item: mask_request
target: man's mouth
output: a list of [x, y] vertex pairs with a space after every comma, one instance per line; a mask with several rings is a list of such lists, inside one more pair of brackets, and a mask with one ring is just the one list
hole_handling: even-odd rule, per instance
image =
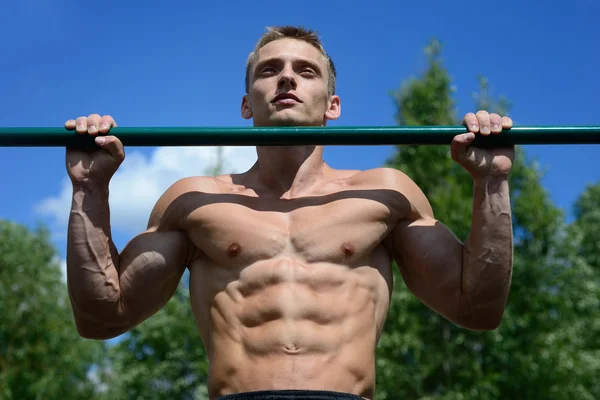
[[295, 95], [291, 93], [281, 93], [277, 95], [276, 95], [271, 102], [272, 103], [285, 104], [302, 103], [302, 101]]

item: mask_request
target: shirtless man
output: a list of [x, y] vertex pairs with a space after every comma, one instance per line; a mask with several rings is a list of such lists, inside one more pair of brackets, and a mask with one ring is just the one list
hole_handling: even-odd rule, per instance
[[[108, 183], [124, 158], [124, 147], [117, 137], [102, 135], [117, 125], [111, 116], [92, 115], [67, 121], [66, 127], [82, 134], [96, 135], [97, 151], [88, 153], [67, 148], [66, 163], [74, 187], [68, 232], [67, 266], [69, 290], [78, 332], [85, 338], [106, 339], [123, 334], [158, 311], [172, 296], [186, 267], [190, 270], [191, 307], [210, 362], [209, 389], [210, 399], [373, 399], [375, 389], [375, 349], [385, 321], [392, 290], [392, 260], [396, 260], [408, 288], [429, 307], [457, 325], [474, 330], [492, 330], [500, 324], [510, 285], [512, 266], [512, 238], [508, 180], [514, 149], [481, 149], [468, 146], [477, 134], [487, 135], [512, 126], [511, 119], [482, 111], [464, 117], [468, 133], [456, 136], [450, 145], [453, 158], [473, 176], [474, 190], [472, 230], [464, 245], [441, 223], [436, 221], [427, 199], [411, 179], [397, 170], [384, 168], [365, 171], [334, 170], [322, 161], [322, 146], [257, 147], [258, 161], [248, 172], [216, 177], [189, 177], [176, 182], [161, 196], [151, 213], [147, 230], [131, 240], [119, 254], [110, 237]], [[316, 34], [286, 26], [268, 31], [250, 56], [241, 114], [256, 126], [321, 125], [340, 116], [340, 98], [335, 95], [335, 71]]]

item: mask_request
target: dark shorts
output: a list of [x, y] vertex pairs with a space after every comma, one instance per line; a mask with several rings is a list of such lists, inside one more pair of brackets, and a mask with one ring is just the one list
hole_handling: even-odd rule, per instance
[[218, 400], [361, 400], [361, 397], [351, 394], [329, 391], [296, 390], [273, 390], [269, 391], [258, 391], [227, 395], [219, 398]]

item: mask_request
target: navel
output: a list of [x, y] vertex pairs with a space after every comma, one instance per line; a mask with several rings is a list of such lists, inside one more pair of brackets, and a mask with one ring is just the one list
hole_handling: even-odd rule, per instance
[[351, 243], [347, 242], [346, 242], [342, 244], [341, 249], [345, 256], [350, 257], [354, 255], [355, 253], [355, 248]]
[[291, 355], [301, 353], [303, 349], [296, 343], [292, 343], [284, 345], [284, 352]]
[[242, 248], [238, 243], [234, 242], [228, 247], [227, 252], [228, 256], [231, 257], [236, 257], [241, 253], [242, 249]]

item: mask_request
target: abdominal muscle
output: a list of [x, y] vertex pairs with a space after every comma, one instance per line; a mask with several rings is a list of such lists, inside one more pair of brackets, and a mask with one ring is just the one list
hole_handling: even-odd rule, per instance
[[190, 285], [194, 315], [210, 360], [209, 391], [212, 399], [226, 394], [262, 390], [282, 390], [287, 389], [328, 390], [352, 393], [372, 399], [375, 381], [374, 354], [376, 344], [389, 304], [388, 270], [384, 271], [373, 266], [351, 267], [328, 263], [307, 264], [287, 257], [257, 262], [240, 270], [220, 267], [198, 260], [191, 269]]

